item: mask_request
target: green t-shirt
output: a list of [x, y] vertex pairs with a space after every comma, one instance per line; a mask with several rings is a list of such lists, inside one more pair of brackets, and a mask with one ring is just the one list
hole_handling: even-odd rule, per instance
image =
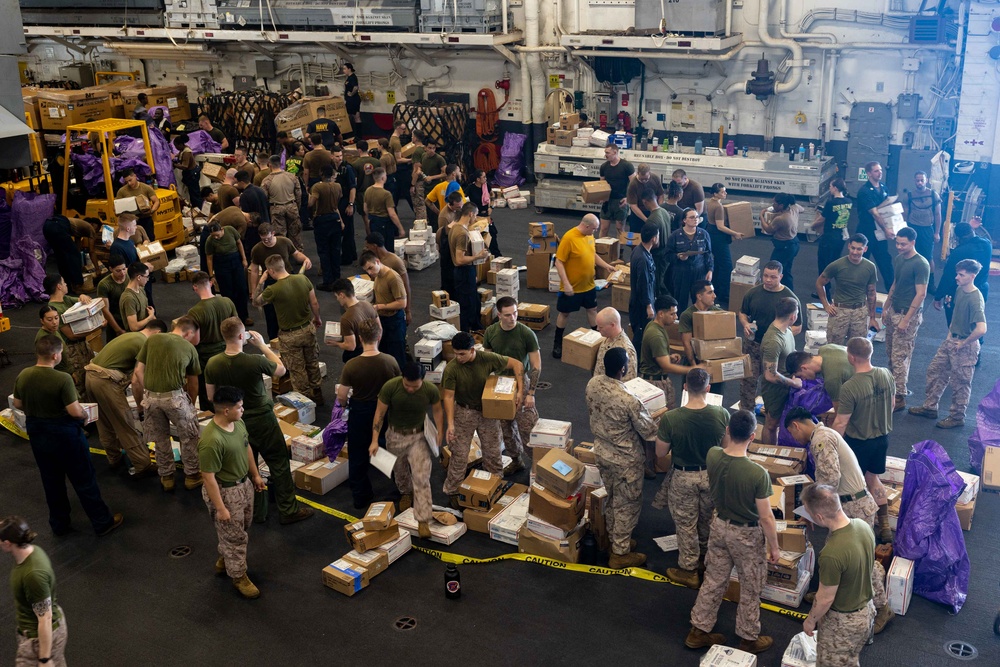
[[691, 409], [682, 407], [669, 411], [661, 417], [658, 429], [658, 438], [671, 445], [672, 459], [674, 466], [706, 466], [706, 454], [712, 447], [721, 446], [730, 418], [728, 411], [720, 406], [708, 405], [701, 409]]
[[205, 252], [206, 256], [215, 255], [227, 255], [237, 253], [240, 240], [239, 232], [233, 226], [226, 226], [222, 228], [222, 237], [217, 239], [210, 235], [205, 244]]
[[61, 371], [67, 373], [71, 373], [72, 371], [66, 353], [66, 349], [69, 344], [69, 342], [62, 333], [61, 328], [54, 333], [48, 331], [43, 328], [39, 329], [33, 341], [33, 346], [43, 337], [46, 335], [53, 335], [59, 338], [63, 343], [63, 355], [60, 362], [55, 366], [55, 370]]
[[711, 447], [706, 456], [706, 460], [709, 477], [710, 489], [718, 516], [723, 519], [743, 523], [749, 523], [760, 520], [756, 505], [756, 500], [769, 498], [773, 492], [768, 472], [760, 465], [744, 456], [736, 457], [726, 454], [722, 447]]
[[415, 148], [413, 154], [411, 155], [411, 159], [413, 163], [421, 163], [422, 167], [422, 161], [426, 151], [424, 146], [420, 145]]
[[822, 271], [822, 276], [828, 280], [834, 282], [834, 303], [848, 307], [858, 307], [867, 303], [868, 287], [877, 283], [877, 268], [873, 262], [864, 258], [856, 265], [852, 263], [848, 257], [844, 255], [830, 264]]
[[121, 320], [120, 303], [120, 298], [126, 289], [128, 284], [127, 278], [120, 283], [115, 282], [113, 276], [109, 274], [100, 281], [97, 287], [97, 296], [107, 299], [109, 311], [120, 326], [124, 327], [125, 323]]
[[442, 387], [455, 392], [455, 403], [476, 410], [482, 410], [482, 394], [484, 390], [486, 381], [490, 374], [502, 372], [507, 366], [508, 361], [506, 356], [484, 351], [477, 351], [475, 357], [472, 361], [463, 364], [456, 359], [449, 361], [443, 374]]
[[19, 564], [14, 564], [10, 577], [10, 585], [15, 604], [17, 630], [31, 637], [37, 637], [38, 619], [31, 605], [51, 600], [53, 624], [62, 620], [56, 594], [56, 578], [49, 557], [39, 546], [34, 545], [31, 553]]
[[647, 217], [647, 223], [653, 223], [659, 230], [659, 244], [650, 251], [654, 258], [663, 258], [667, 253], [667, 246], [666, 239], [671, 234], [672, 215], [665, 209], [659, 207], [649, 213]]
[[838, 414], [851, 415], [845, 430], [845, 435], [858, 440], [867, 440], [889, 434], [892, 429], [892, 416], [895, 394], [895, 382], [892, 374], [887, 368], [875, 367], [870, 371], [857, 373], [842, 385], [837, 410]]
[[841, 388], [846, 381], [854, 375], [854, 370], [848, 360], [846, 347], [833, 344], [829, 344], [819, 347], [819, 354], [822, 359], [822, 377], [824, 381], [824, 388], [832, 401], [838, 402]]
[[767, 363], [775, 363], [775, 371], [784, 375], [787, 356], [795, 351], [794, 337], [790, 328], [784, 332], [772, 324], [766, 333], [761, 344], [761, 360], [762, 378], [761, 393], [767, 413], [779, 417], [787, 400], [789, 392], [789, 387], [768, 381], [763, 371]]
[[864, 607], [873, 597], [873, 588], [871, 582], [872, 570], [875, 557], [875, 539], [873, 530], [865, 521], [856, 518], [851, 520], [847, 526], [830, 532], [825, 545], [819, 556], [819, 569], [820, 583], [825, 586], [836, 586], [837, 590], [832, 606], [833, 611], [844, 613], [856, 611]]
[[198, 376], [202, 371], [197, 351], [194, 345], [177, 335], [170, 333], [158, 333], [148, 338], [138, 353], [137, 360], [145, 364], [144, 385], [146, 390], [154, 392], [169, 392], [184, 388], [187, 376]]
[[424, 381], [416, 392], [410, 393], [403, 387], [403, 377], [395, 377], [384, 384], [378, 396], [378, 400], [388, 406], [388, 422], [391, 427], [398, 429], [410, 429], [422, 427], [428, 407], [440, 403], [440, 394], [438, 388], [430, 382]]
[[201, 359], [205, 361], [224, 350], [226, 345], [221, 333], [221, 324], [226, 318], [238, 316], [235, 306], [228, 297], [216, 295], [208, 299], [202, 299], [191, 308], [187, 314], [199, 324], [200, 338], [197, 349]]
[[653, 319], [644, 329], [640, 347], [639, 364], [638, 370], [640, 374], [650, 376], [661, 375], [665, 373], [657, 362], [658, 357], [671, 355], [669, 336], [666, 330], [657, 322]]
[[898, 254], [893, 261], [894, 276], [893, 286], [892, 309], [898, 313], [905, 314], [916, 296], [918, 285], [928, 285], [930, 270], [928, 261], [918, 253], [908, 259]]
[[16, 378], [12, 396], [22, 402], [22, 408], [26, 416], [42, 418], [60, 418], [68, 416], [65, 407], [79, 400], [72, 377], [67, 373], [51, 368], [39, 366], [31, 366], [21, 371]]
[[49, 301], [48, 304], [55, 308], [61, 317], [69, 308], [76, 304], [79, 300], [78, 298], [66, 295], [62, 301]]
[[954, 308], [949, 333], [965, 338], [969, 336], [977, 323], [986, 321], [984, 313], [985, 307], [983, 296], [978, 288], [968, 293], [961, 289], [957, 289], [953, 298], [953, 304]]
[[244, 393], [244, 410], [246, 415], [254, 416], [259, 413], [272, 411], [273, 403], [264, 383], [262, 375], [272, 376], [278, 366], [262, 355], [242, 353], [230, 356], [223, 352], [212, 357], [208, 360], [204, 370], [205, 382], [217, 387], [225, 385], [239, 387]]
[[[526, 372], [530, 366], [528, 354], [539, 350], [538, 340], [535, 332], [519, 321], [512, 330], [508, 331], [503, 330], [499, 322], [489, 325], [484, 334], [483, 345], [486, 350], [508, 357], [521, 360]], [[505, 370], [497, 374], [504, 375], [512, 375], [513, 371]]]
[[397, 361], [390, 355], [383, 353], [371, 356], [361, 355], [351, 359], [345, 364], [341, 375], [340, 384], [352, 388], [351, 401], [375, 402], [378, 398], [381, 389], [385, 383], [401, 374]]
[[274, 306], [280, 330], [293, 330], [302, 327], [310, 322], [312, 318], [312, 314], [309, 296], [313, 289], [313, 284], [307, 276], [299, 274], [293, 274], [280, 279], [276, 283], [265, 288], [262, 294], [262, 300], [266, 303], [270, 303]]
[[446, 160], [440, 154], [428, 155], [422, 153], [420, 160], [422, 170], [424, 176], [434, 176], [443, 173], [446, 166]]
[[147, 310], [148, 304], [148, 300], [143, 289], [137, 291], [130, 289], [125, 289], [122, 293], [119, 300], [119, 307], [121, 320], [123, 328], [128, 329], [128, 315], [135, 315], [137, 323], [143, 320], [148, 316]]
[[214, 473], [218, 482], [225, 483], [237, 482], [247, 476], [249, 472], [248, 447], [248, 433], [242, 420], [234, 423], [232, 432], [228, 432], [217, 425], [213, 419], [207, 425], [199, 438], [198, 449], [200, 468], [203, 473]]
[[787, 297], [794, 298], [798, 304], [798, 317], [795, 323], [796, 326], [800, 325], [803, 311], [801, 302], [798, 298], [788, 287], [783, 285], [780, 291], [774, 292], [767, 291], [761, 284], [748, 291], [744, 297], [740, 312], [746, 315], [751, 322], [756, 322], [757, 326], [755, 341], [760, 343], [775, 318], [775, 311], [777, 303], [782, 299]]
[[[680, 333], [689, 333], [693, 334], [693, 314], [699, 310], [694, 304], [692, 304], [680, 314], [678, 320], [678, 325]], [[718, 305], [714, 305], [709, 311], [720, 311], [724, 309]]]
[[130, 375], [135, 367], [137, 355], [146, 341], [146, 336], [141, 332], [130, 332], [115, 337], [101, 350], [93, 360], [94, 364], [106, 369], [119, 371]]

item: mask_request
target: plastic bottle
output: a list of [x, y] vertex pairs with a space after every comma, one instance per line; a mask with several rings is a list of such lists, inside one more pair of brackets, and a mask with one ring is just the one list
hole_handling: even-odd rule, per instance
[[446, 569], [445, 578], [445, 594], [447, 599], [459, 599], [461, 596], [461, 591], [460, 574], [455, 564], [449, 564]]
[[798, 160], [803, 163], [806, 159], [806, 149], [804, 143], [800, 143], [800, 146], [798, 150]]
[[779, 148], [779, 154], [784, 155], [785, 153], [785, 145], [782, 143]]
[[648, 138], [646, 134], [642, 132], [640, 142], [640, 151], [648, 151]]
[[699, 136], [695, 141], [694, 148], [695, 155], [699, 155], [703, 154], [703, 144], [702, 140]]
[[678, 152], [680, 147], [679, 137], [676, 135], [674, 135], [672, 141], [672, 151], [674, 152]]
[[735, 148], [735, 144], [733, 140], [728, 140], [726, 147], [726, 152], [727, 156], [734, 156], [736, 151]]
[[808, 145], [808, 158], [811, 162], [814, 159], [815, 155], [815, 145], [812, 141]]
[[658, 138], [654, 136], [652, 139], [652, 146], [651, 148], [653, 152], [657, 152], [659, 149], [659, 142]]
[[748, 148], [747, 146], [743, 146], [742, 149], [742, 155], [744, 158], [748, 157]]
[[580, 556], [579, 563], [589, 565], [597, 565], [598, 545], [592, 531], [588, 530], [581, 543], [580, 552]]

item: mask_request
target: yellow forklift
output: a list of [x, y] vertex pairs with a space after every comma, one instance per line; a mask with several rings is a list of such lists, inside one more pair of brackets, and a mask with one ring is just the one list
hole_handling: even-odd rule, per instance
[[[145, 161], [155, 177], [155, 169], [146, 122], [137, 120], [108, 119], [68, 126], [66, 132], [66, 142], [62, 188], [62, 213], [68, 217], [95, 218], [115, 229], [118, 217], [115, 212], [115, 189], [112, 177], [109, 156], [113, 155], [113, 145], [116, 135], [140, 130], [145, 152]], [[69, 207], [69, 182], [73, 176], [71, 154], [73, 141], [85, 137], [98, 148], [104, 174], [105, 198], [88, 198], [85, 211], [81, 213]], [[161, 205], [153, 215], [155, 240], [160, 242], [165, 250], [170, 250], [185, 242], [186, 235], [182, 220], [181, 203], [175, 188], [154, 187]]]

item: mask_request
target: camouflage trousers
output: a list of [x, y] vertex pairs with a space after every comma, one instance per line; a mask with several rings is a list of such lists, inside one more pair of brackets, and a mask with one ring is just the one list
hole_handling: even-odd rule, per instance
[[[66, 617], [60, 606], [61, 616], [59, 626], [52, 631], [51, 649], [49, 653], [51, 660], [48, 664], [52, 667], [66, 667], [65, 651], [68, 638], [68, 629]], [[39, 639], [31, 638], [17, 634], [17, 648], [15, 658], [14, 667], [37, 667], [39, 654]]]
[[282, 362], [288, 371], [290, 380], [293, 390], [311, 397], [321, 388], [322, 380], [319, 364], [315, 331], [315, 326], [311, 323], [305, 327], [292, 331], [279, 330], [280, 354]]
[[663, 391], [665, 398], [665, 403], [668, 410], [674, 409], [676, 406], [676, 399], [674, 385], [670, 378], [667, 376], [662, 379], [652, 380], [646, 380], [651, 384]]
[[611, 544], [611, 553], [621, 556], [630, 552], [629, 543], [633, 531], [637, 525], [641, 509], [645, 457], [644, 452], [636, 445], [631, 452], [624, 452], [620, 455], [609, 459], [598, 454], [597, 463], [607, 494], [605, 509], [607, 529]]
[[271, 222], [275, 229], [276, 233], [289, 239], [294, 245], [297, 250], [304, 251], [304, 247], [301, 239], [301, 223], [299, 215], [299, 209], [297, 203], [293, 202], [286, 204], [272, 204], [270, 210], [271, 218]]
[[[414, 186], [414, 190], [412, 198], [413, 202], [414, 214], [416, 220], [427, 219], [427, 212], [425, 198], [425, 186], [422, 178], [418, 178]], [[433, 222], [435, 226], [438, 221], [435, 220]], [[432, 222], [428, 220], [429, 226]]]
[[952, 391], [952, 399], [949, 413], [952, 418], [964, 421], [970, 399], [972, 381], [974, 376], [975, 366], [980, 349], [979, 340], [970, 345], [961, 345], [963, 339], [950, 337], [941, 344], [927, 369], [926, 396], [923, 407], [936, 411], [940, 400], [946, 387], [950, 386]]
[[736, 631], [741, 638], [750, 641], [756, 640], [760, 633], [760, 595], [766, 579], [765, 544], [763, 532], [759, 526], [749, 527], [735, 526], [717, 517], [712, 522], [706, 561], [706, 571], [691, 616], [691, 624], [705, 632], [712, 632], [716, 622], [718, 611], [730, 581], [731, 573], [735, 565], [740, 583], [740, 599], [737, 610]]
[[223, 502], [231, 517], [228, 521], [218, 520], [216, 508], [209, 497], [207, 488], [202, 486], [202, 496], [209, 510], [210, 516], [215, 526], [218, 538], [218, 552], [225, 562], [226, 572], [230, 578], [238, 579], [246, 574], [247, 564], [248, 530], [252, 522], [254, 501], [253, 502], [254, 488], [250, 480], [246, 480], [232, 487], [220, 487], [220, 492]]
[[762, 373], [760, 344], [752, 338], [746, 337], [743, 341], [743, 353], [749, 355], [751, 360], [751, 372], [750, 376], [741, 380], [740, 387], [740, 408], [753, 412], [755, 410], [756, 400], [758, 393], [758, 383]]
[[697, 569], [699, 557], [707, 552], [710, 528], [714, 510], [714, 503], [711, 495], [707, 470], [697, 471], [683, 471], [674, 469], [672, 474], [668, 492], [669, 509], [675, 524], [678, 547], [678, 564], [680, 568], [690, 571]]
[[501, 420], [500, 424], [503, 437], [504, 449], [509, 456], [516, 459], [525, 454], [531, 431], [540, 419], [536, 407], [528, 408], [522, 405], [518, 410], [513, 420]]
[[888, 303], [883, 311], [883, 320], [886, 327], [886, 348], [889, 364], [889, 368], [894, 377], [897, 396], [907, 396], [907, 384], [911, 360], [917, 334], [923, 319], [922, 309], [911, 319], [906, 330], [901, 331], [896, 327], [903, 318], [904, 314], [896, 313]]
[[184, 390], [179, 389], [172, 392], [156, 392], [146, 391], [142, 403], [145, 414], [143, 422], [143, 442], [154, 442], [159, 477], [172, 477], [176, 469], [170, 439], [170, 424], [173, 423], [177, 428], [178, 439], [180, 443], [181, 459], [185, 475], [192, 476], [200, 473], [198, 450], [199, 429], [195, 408]]
[[859, 657], [871, 634], [875, 617], [875, 606], [870, 602], [860, 610], [849, 613], [843, 613], [830, 609], [822, 619], [817, 637], [817, 658], [816, 667], [860, 667]]
[[145, 445], [134, 423], [125, 394], [125, 390], [129, 383], [130, 377], [113, 370], [108, 370], [89, 363], [86, 370], [86, 381], [87, 391], [92, 400], [98, 404], [99, 416], [97, 423], [99, 438], [109, 463], [115, 466], [121, 459], [121, 453], [123, 449], [138, 474], [153, 466], [148, 449]]
[[390, 426], [386, 433], [386, 449], [397, 457], [393, 472], [398, 490], [403, 494], [412, 494], [414, 514], [417, 522], [429, 522], [432, 517], [432, 495], [430, 483], [431, 469], [431, 452], [422, 430], [412, 433], [404, 433], [397, 431]]
[[473, 435], [478, 433], [483, 457], [483, 467], [486, 471], [502, 476], [503, 472], [500, 443], [501, 435], [499, 420], [485, 418], [480, 410], [476, 410], [456, 404], [454, 416], [454, 429], [456, 437], [454, 442], [448, 442], [451, 453], [446, 479], [444, 483], [444, 492], [449, 495], [457, 494], [459, 487], [466, 477], [468, 460]]
[[856, 308], [849, 308], [837, 307], [837, 315], [829, 317], [827, 329], [827, 344], [845, 345], [851, 337], [866, 337], [870, 325], [869, 318], [869, 310], [867, 304]]
[[885, 586], [887, 576], [884, 567], [880, 562], [875, 561], [872, 572], [873, 600], [876, 609], [880, 609], [884, 607], [888, 604], [887, 596]]
[[93, 352], [85, 340], [74, 341], [65, 346], [64, 355], [71, 370], [71, 374], [78, 394], [79, 399], [82, 403], [87, 401], [86, 382], [86, 373], [85, 368], [95, 356]]

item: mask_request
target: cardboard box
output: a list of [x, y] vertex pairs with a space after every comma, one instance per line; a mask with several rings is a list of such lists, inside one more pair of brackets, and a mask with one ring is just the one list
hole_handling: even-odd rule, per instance
[[503, 494], [490, 509], [483, 511], [469, 509], [463, 512], [463, 521], [467, 524], [467, 530], [488, 534], [491, 521], [522, 495], [527, 493], [528, 487], [522, 484], [517, 484], [506, 481], [503, 485]]
[[[518, 536], [527, 520], [529, 500], [529, 494], [525, 491], [515, 498], [504, 507], [489, 521], [488, 530], [490, 539], [515, 546], [518, 544]], [[474, 512], [467, 512], [462, 516], [466, 517]], [[523, 488], [527, 489], [522, 485], [514, 485]]]
[[290, 136], [300, 140], [305, 139], [309, 123], [319, 118], [318, 109], [321, 105], [325, 107], [325, 117], [335, 122], [343, 135], [350, 135], [353, 131], [343, 98], [339, 97], [312, 97], [303, 99], [279, 112], [275, 117], [276, 131], [287, 131]]
[[590, 136], [590, 145], [602, 148], [607, 146], [610, 139], [610, 134], [605, 131], [595, 129]]
[[784, 515], [786, 507], [785, 496], [786, 489], [783, 486], [772, 483], [772, 494], [769, 499], [769, 503], [772, 511], [777, 518], [790, 519]]
[[432, 302], [433, 306], [440, 308], [447, 307], [451, 302], [449, 292], [442, 290], [435, 290], [431, 292]]
[[619, 258], [620, 254], [620, 244], [618, 238], [605, 237], [603, 238], [595, 239], [595, 245], [596, 253], [602, 257], [606, 262], [610, 262]]
[[903, 484], [905, 479], [906, 459], [892, 456], [886, 456], [885, 472], [878, 476], [884, 482], [891, 482], [897, 484]]
[[345, 534], [352, 548], [357, 551], [362, 552], [370, 550], [397, 539], [399, 531], [399, 525], [393, 520], [388, 528], [381, 530], [366, 529], [361, 521], [345, 525]]
[[973, 517], [975, 509], [976, 500], [974, 499], [966, 503], [961, 503], [956, 505], [956, 511], [963, 530], [971, 530]]
[[484, 417], [488, 419], [513, 420], [516, 415], [516, 408], [517, 388], [515, 378], [507, 376], [499, 376], [493, 375], [488, 377], [482, 395], [482, 412]]
[[983, 489], [990, 490], [1000, 490], [1000, 447], [995, 447], [987, 446], [985, 452], [981, 468], [981, 485]]
[[401, 156], [405, 158], [410, 158], [415, 152], [418, 147], [418, 145], [410, 141], [409, 143], [401, 147]]
[[412, 546], [412, 541], [411, 534], [405, 530], [401, 530], [397, 538], [376, 548], [376, 551], [385, 552], [390, 565], [403, 555], [411, 550]]
[[529, 235], [532, 237], [545, 238], [550, 237], [554, 237], [556, 233], [554, 223], [550, 222], [532, 222], [528, 224], [529, 230]]
[[140, 260], [150, 266], [152, 270], [161, 270], [166, 267], [168, 261], [166, 253], [162, 245], [158, 240], [147, 244], [140, 244], [136, 249]]
[[624, 387], [637, 398], [640, 400], [650, 413], [653, 413], [666, 408], [666, 398], [662, 389], [639, 377], [624, 383]]
[[168, 108], [171, 122], [175, 125], [180, 121], [193, 119], [188, 98], [188, 87], [184, 84], [177, 84], [173, 85], [149, 87], [140, 85], [122, 90], [121, 94], [125, 115], [130, 118], [138, 102], [139, 93], [145, 93], [148, 98], [148, 109], [157, 106], [164, 106]]
[[758, 463], [768, 471], [773, 482], [777, 482], [780, 478], [798, 475], [804, 470], [804, 463], [791, 459], [786, 459], [755, 454], [748, 454], [748, 458]]
[[341, 332], [339, 321], [328, 321], [325, 326], [324, 335], [324, 341], [326, 344], [330, 344], [334, 342], [343, 342], [343, 336]]
[[564, 562], [575, 563], [579, 561], [580, 545], [585, 534], [585, 526], [583, 524], [563, 539], [555, 539], [542, 536], [535, 533], [525, 527], [520, 530], [518, 541], [518, 552], [531, 554]]
[[572, 437], [572, 422], [547, 419], [539, 419], [532, 430], [529, 437], [529, 446], [533, 448], [553, 448], [566, 449]]
[[529, 303], [518, 303], [518, 320], [530, 329], [536, 331], [540, 331], [549, 325], [550, 310], [550, 306], [546, 305]]
[[460, 304], [456, 302], [442, 307], [438, 307], [433, 305], [429, 306], [429, 313], [432, 318], [440, 320], [448, 320], [452, 318], [456, 318], [460, 316]]
[[619, 311], [627, 313], [629, 309], [629, 305], [631, 290], [629, 285], [613, 284], [611, 291], [611, 307]]
[[387, 553], [378, 549], [374, 549], [366, 552], [360, 552], [353, 550], [344, 555], [342, 560], [348, 561], [362, 567], [367, 571], [370, 578], [373, 578], [388, 568], [389, 562]]
[[618, 240], [621, 246], [634, 248], [641, 245], [641, 234], [634, 232], [619, 232]]
[[599, 180], [597, 181], [589, 181], [582, 184], [581, 198], [584, 203], [593, 204], [598, 204], [609, 200], [611, 192], [611, 186], [607, 181]]
[[738, 337], [731, 339], [707, 340], [692, 338], [692, 348], [698, 360], [708, 360], [730, 358], [742, 355], [742, 339]]
[[390, 502], [378, 502], [371, 505], [361, 520], [363, 525], [366, 530], [374, 530], [379, 531], [387, 529], [392, 523], [395, 512], [394, 504]]
[[744, 275], [752, 276], [758, 274], [760, 270], [760, 258], [747, 255], [743, 255], [734, 263], [734, 272]]
[[778, 543], [780, 551], [787, 551], [797, 553], [805, 553], [809, 545], [806, 535], [806, 522], [788, 521], [776, 521], [776, 528], [778, 539]]
[[40, 89], [35, 93], [40, 117], [41, 129], [48, 131], [64, 131], [70, 126], [105, 119], [111, 117], [110, 96], [107, 91], [89, 89], [85, 90]]
[[292, 459], [304, 463], [311, 463], [319, 460], [326, 454], [322, 437], [310, 437], [303, 435], [294, 437], [291, 441], [290, 454]]
[[348, 467], [346, 459], [339, 458], [331, 462], [325, 456], [322, 459], [308, 464], [303, 465], [294, 471], [293, 478], [296, 487], [318, 495], [324, 495], [347, 480], [348, 476]]
[[419, 358], [433, 358], [440, 355], [442, 351], [442, 341], [422, 338], [414, 345], [413, 352], [413, 356]]
[[568, 453], [559, 449], [550, 449], [538, 463], [536, 474], [537, 483], [547, 489], [553, 494], [567, 498], [576, 493], [581, 485], [585, 470], [584, 465]]
[[899, 556], [895, 556], [887, 573], [886, 592], [890, 608], [898, 615], [905, 615], [908, 610], [912, 594], [914, 574], [914, 561]]
[[801, 578], [796, 588], [789, 588], [780, 586], [776, 586], [766, 583], [761, 592], [761, 599], [767, 600], [787, 607], [798, 608], [801, 604], [808, 589], [811, 575], [809, 574]]
[[[463, 522], [459, 522], [452, 525], [445, 525], [435, 521], [430, 521], [429, 526], [431, 533], [430, 541], [442, 544], [449, 545], [453, 543], [467, 532], [467, 525]], [[414, 535], [418, 535], [418, 523], [414, 515], [412, 507], [397, 517], [400, 527]]]
[[755, 232], [752, 207], [750, 202], [735, 202], [724, 204], [728, 225], [732, 230], [743, 234], [747, 238], [754, 238]]
[[322, 573], [324, 585], [348, 596], [352, 596], [368, 585], [370, 580], [368, 571], [363, 567], [344, 559], [338, 559], [323, 569]]
[[578, 525], [584, 514], [584, 495], [579, 492], [567, 497], [554, 493], [536, 481], [530, 486], [529, 509], [529, 515], [537, 518], [560, 529], [566, 534], [572, 532]]
[[958, 474], [965, 480], [966, 485], [962, 493], [957, 500], [957, 504], [963, 504], [971, 502], [977, 497], [980, 486], [980, 477], [974, 474], [958, 471]]
[[599, 332], [585, 328], [580, 328], [565, 335], [563, 341], [563, 347], [562, 362], [579, 367], [591, 373], [596, 365], [597, 353], [604, 338]]
[[553, 252], [537, 252], [530, 250], [526, 256], [526, 286], [531, 289], [548, 289], [549, 285], [549, 269], [552, 262]]
[[594, 446], [594, 444], [589, 442], [581, 442], [572, 449], [573, 456], [586, 465], [597, 465], [596, 456]]
[[501, 476], [482, 470], [474, 470], [460, 485], [458, 493], [458, 502], [463, 507], [479, 510], [488, 510], [503, 496], [504, 484]]
[[740, 273], [734, 270], [730, 275], [732, 285], [733, 284], [740, 284], [754, 286], [761, 283], [762, 279], [760, 270], [752, 274], [746, 274]]
[[[753, 284], [746, 284], [734, 281], [730, 283], [730, 290], [729, 305], [735, 309], [739, 309], [743, 302], [745, 295], [759, 283], [759, 280]], [[739, 330], [742, 331], [742, 326]]]
[[758, 663], [755, 655], [751, 653], [746, 652], [723, 645], [713, 645], [702, 658], [698, 667], [757, 667]]
[[736, 338], [736, 313], [729, 311], [697, 311], [692, 314], [693, 332], [693, 338], [701, 340], [730, 340]]
[[576, 138], [576, 130], [567, 130], [559, 129], [554, 131], [554, 139], [553, 143], [558, 146], [571, 147], [573, 146], [573, 139]]
[[711, 360], [704, 362], [711, 377], [711, 383], [742, 379], [751, 376], [752, 371], [751, 362], [749, 355], [744, 355], [727, 359]]
[[203, 162], [201, 168], [201, 174], [213, 182], [220, 183], [224, 182], [227, 169], [226, 166], [210, 162]]
[[800, 553], [781, 550], [778, 563], [774, 564], [768, 563], [766, 584], [785, 588], [796, 589], [803, 577], [811, 575], [814, 558], [810, 554], [812, 547], [808, 547], [805, 552]]

